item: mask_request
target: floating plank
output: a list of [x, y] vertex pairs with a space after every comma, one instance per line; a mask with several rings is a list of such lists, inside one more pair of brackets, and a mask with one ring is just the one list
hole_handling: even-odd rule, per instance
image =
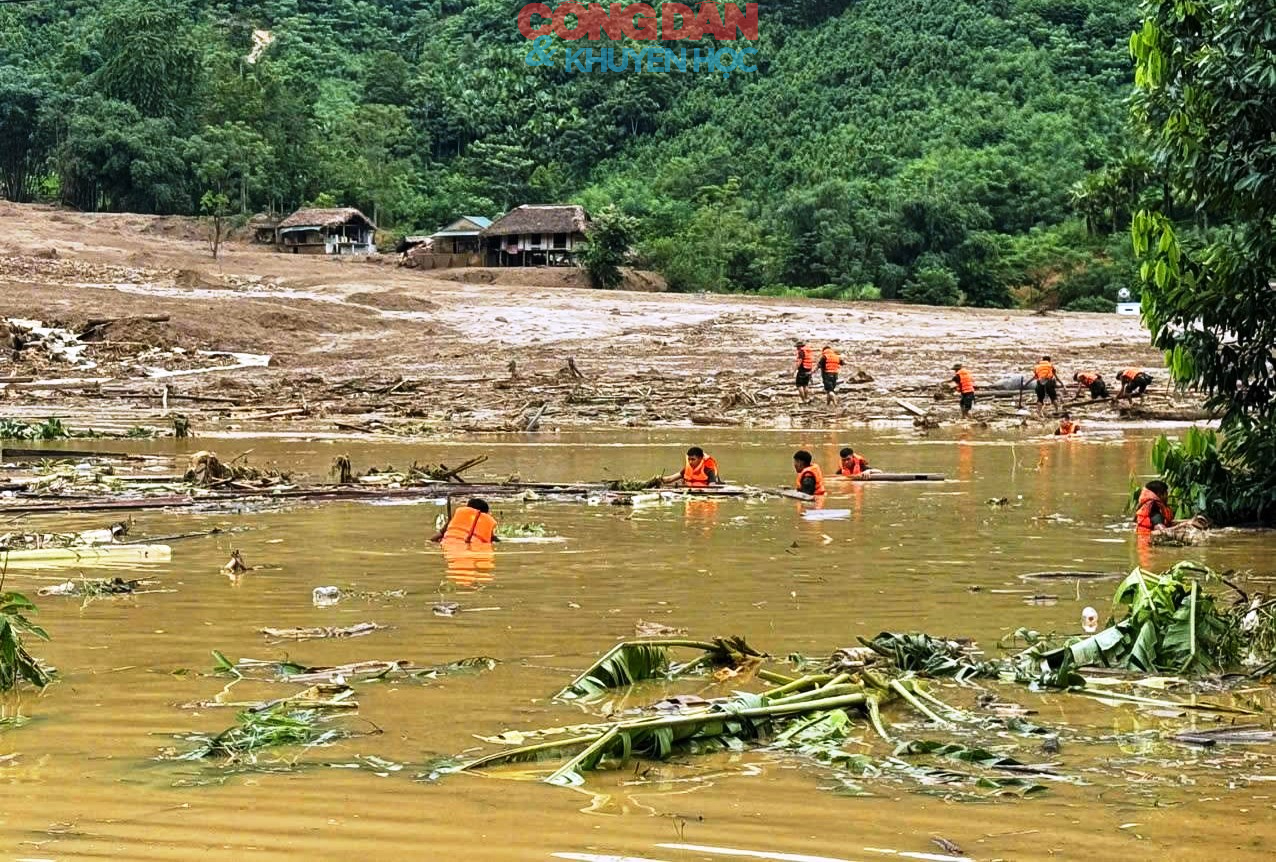
[[54, 565], [71, 565], [124, 562], [167, 562], [171, 560], [171, 548], [166, 545], [97, 545], [62, 548], [52, 548], [0, 551], [0, 566], [14, 567]]
[[870, 472], [848, 477], [853, 481], [876, 481], [899, 482], [940, 482], [945, 481], [945, 474], [933, 473], [908, 473], [886, 472]]
[[0, 448], [0, 460], [27, 460], [111, 458], [135, 460], [141, 460], [148, 457], [153, 458], [158, 456], [145, 456], [131, 453], [73, 449], [5, 447]]

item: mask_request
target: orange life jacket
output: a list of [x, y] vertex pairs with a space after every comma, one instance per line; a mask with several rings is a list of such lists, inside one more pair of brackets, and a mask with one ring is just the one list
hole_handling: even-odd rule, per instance
[[1163, 519], [1163, 526], [1172, 526], [1174, 519], [1174, 513], [1157, 495], [1145, 487], [1141, 492], [1135, 514], [1136, 532], [1144, 534], [1153, 532], [1154, 526], [1152, 515], [1154, 511], [1159, 511]]
[[970, 394], [975, 392], [975, 387], [973, 382], [973, 378], [969, 371], [963, 368], [957, 371], [955, 375], [957, 381], [959, 394]]
[[1127, 382], [1131, 381], [1140, 374], [1143, 373], [1141, 369], [1135, 369], [1131, 368], [1124, 371], [1118, 376], [1118, 379]]
[[1034, 366], [1034, 379], [1044, 381], [1055, 379], [1057, 377], [1054, 366], [1049, 361], [1041, 361]]
[[798, 347], [798, 367], [809, 372], [815, 368], [815, 357], [814, 350], [808, 346]]
[[839, 372], [841, 363], [840, 355], [831, 349], [826, 349], [821, 353], [824, 360], [824, 372], [830, 374], [835, 374]]
[[684, 484], [690, 487], [704, 487], [710, 484], [708, 473], [712, 471], [717, 476], [718, 470], [716, 460], [710, 456], [706, 456], [696, 468], [692, 467], [689, 462], [685, 465], [681, 473], [681, 477]]
[[1093, 373], [1083, 372], [1078, 374], [1076, 378], [1081, 385], [1088, 386], [1094, 384], [1099, 379], [1099, 375]]
[[492, 543], [497, 523], [490, 514], [465, 506], [455, 512], [446, 529], [444, 536], [444, 541], [452, 542], [488, 544]]
[[825, 495], [826, 491], [824, 485], [822, 472], [818, 465], [813, 464], [800, 472], [797, 477], [796, 486], [800, 492], [802, 489], [802, 480], [808, 475], [814, 476], [815, 481], [815, 487], [814, 496], [820, 496]]
[[1069, 436], [1075, 433], [1079, 430], [1079, 424], [1068, 420], [1061, 420], [1059, 424], [1058, 433], [1063, 436]]
[[[868, 467], [868, 463], [865, 459], [858, 455], [854, 455], [849, 458], [843, 460], [837, 474], [844, 476], [854, 476], [862, 474]], [[845, 462], [850, 461], [849, 467]]]

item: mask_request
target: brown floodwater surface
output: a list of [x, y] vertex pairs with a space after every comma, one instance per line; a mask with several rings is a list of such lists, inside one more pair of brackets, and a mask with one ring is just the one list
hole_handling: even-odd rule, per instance
[[[728, 481], [764, 486], [792, 483], [791, 451], [806, 446], [831, 473], [839, 447], [850, 441], [876, 468], [947, 473], [945, 484], [851, 484], [830, 478], [826, 509], [848, 509], [845, 519], [810, 521], [792, 499], [701, 501], [633, 508], [543, 502], [494, 505], [499, 521], [544, 523], [563, 543], [501, 545], [493, 555], [451, 555], [428, 543], [440, 506], [336, 503], [228, 513], [140, 512], [133, 520], [135, 538], [219, 527], [237, 532], [172, 542], [173, 562], [83, 573], [155, 578], [157, 592], [116, 599], [41, 598], [39, 618], [53, 639], [33, 646], [60, 674], [43, 695], [22, 694], [20, 710], [30, 723], [0, 730], [0, 843], [7, 859], [358, 859], [583, 859], [587, 860], [888, 859], [895, 853], [944, 854], [931, 839], [942, 835], [976, 859], [1261, 859], [1276, 850], [1276, 747], [1190, 749], [1163, 742], [1161, 735], [1207, 719], [1162, 716], [1079, 697], [982, 682], [1000, 697], [1038, 710], [1032, 720], [1060, 732], [1062, 752], [1042, 754], [1039, 740], [1007, 736], [1008, 751], [1026, 762], [1054, 761], [1083, 784], [1055, 783], [1036, 796], [954, 803], [938, 789], [868, 778], [858, 782], [870, 796], [840, 794], [831, 771], [778, 753], [726, 753], [588, 775], [584, 787], [568, 789], [497, 775], [451, 775], [433, 783], [413, 780], [436, 758], [479, 749], [474, 735], [587, 722], [583, 708], [549, 702], [550, 696], [643, 619], [685, 629], [695, 638], [738, 633], [773, 655], [821, 655], [887, 629], [976, 638], [989, 653], [1015, 628], [1076, 632], [1083, 606], [1108, 613], [1114, 580], [1023, 582], [1023, 573], [1062, 570], [1125, 572], [1139, 563], [1158, 570], [1184, 557], [1269, 577], [1276, 539], [1258, 534], [1231, 535], [1191, 549], [1139, 548], [1125, 525], [1129, 486], [1147, 470], [1150, 435], [1129, 433], [1080, 440], [918, 437], [911, 432], [856, 432], [849, 439], [830, 432], [669, 432], [496, 438], [449, 444], [262, 439], [198, 441], [228, 457], [251, 447], [252, 459], [322, 477], [337, 454], [350, 453], [356, 469], [491, 456], [471, 478], [518, 476], [527, 481], [643, 477], [676, 471], [687, 444], [699, 443], [718, 459]], [[489, 674], [357, 684], [358, 725], [382, 731], [297, 753], [297, 766], [241, 771], [159, 757], [189, 747], [179, 736], [229, 727], [234, 709], [182, 707], [218, 696], [229, 680], [212, 674], [214, 648], [230, 657], [287, 658], [310, 666], [387, 658], [432, 665], [481, 654], [501, 661]], [[343, 626], [363, 621], [389, 627], [362, 638], [278, 643], [262, 636], [261, 627]], [[406, 598], [348, 598], [331, 607], [315, 607], [310, 592], [324, 584], [368, 592], [406, 590]], [[77, 571], [8, 571], [5, 587], [29, 594]], [[107, 525], [111, 516], [30, 517], [30, 527], [62, 531]], [[234, 701], [279, 697], [297, 687], [245, 681], [231, 689]], [[254, 569], [233, 583], [219, 571], [234, 547]], [[977, 692], [936, 684], [938, 696], [969, 705]], [[706, 697], [731, 690], [694, 678], [680, 685]], [[1058, 596], [1053, 604], [1027, 605], [1020, 589]], [[899, 737], [944, 739], [944, 734], [914, 725]], [[440, 600], [461, 605], [452, 618], [431, 611]], [[174, 443], [123, 444], [158, 453]]]

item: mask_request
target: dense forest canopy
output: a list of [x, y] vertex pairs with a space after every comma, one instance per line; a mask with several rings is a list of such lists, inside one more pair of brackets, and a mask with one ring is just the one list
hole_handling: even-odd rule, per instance
[[1144, 161], [1124, 149], [1132, 72], [1128, 44], [1138, 11], [1119, 0], [857, 0], [791, 0], [761, 4], [756, 73], [580, 72], [526, 65], [529, 43], [517, 30], [518, 0], [34, 0], [0, 6], [0, 188], [8, 198], [55, 200], [84, 209], [194, 214], [206, 193], [222, 194], [242, 214], [328, 202], [362, 208], [388, 233], [431, 231], [463, 213], [495, 215], [518, 203], [581, 202], [594, 211], [611, 204], [638, 220], [640, 253], [679, 290], [812, 290], [821, 295], [898, 297], [920, 302], [1004, 305], [1015, 299], [1108, 308], [1118, 289], [1136, 282], [1124, 232], [1144, 196], [1157, 194]]

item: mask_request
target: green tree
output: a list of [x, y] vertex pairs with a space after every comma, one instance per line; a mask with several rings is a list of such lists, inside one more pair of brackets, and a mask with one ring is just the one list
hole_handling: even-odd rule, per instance
[[146, 117], [167, 117], [176, 119], [188, 116], [193, 106], [202, 64], [196, 32], [191, 26], [192, 11], [183, 3], [166, 0], [126, 0], [106, 5], [100, 33], [101, 49], [104, 61], [94, 74], [94, 82], [104, 95], [130, 103]]
[[207, 191], [202, 196], [200, 202], [200, 211], [206, 218], [208, 229], [208, 242], [213, 258], [217, 260], [224, 238], [229, 216], [231, 212], [230, 202], [224, 193], [211, 191]]
[[185, 157], [202, 185], [226, 196], [234, 195], [241, 213], [247, 213], [251, 201], [255, 199], [250, 192], [265, 185], [273, 167], [273, 152], [262, 136], [242, 122], [234, 121], [206, 127], [198, 134], [189, 139], [185, 148]]
[[636, 237], [638, 226], [637, 220], [624, 214], [614, 207], [607, 207], [597, 213], [592, 220], [588, 234], [586, 247], [581, 254], [581, 260], [595, 288], [612, 289], [619, 286], [622, 281], [620, 266], [625, 260]]
[[48, 90], [43, 82], [11, 66], [0, 67], [0, 191], [9, 201], [22, 202], [30, 200], [32, 180], [47, 153], [46, 141], [41, 132], [41, 114], [49, 98]]
[[1272, 50], [1272, 6], [1267, 0], [1236, 0], [1223, 4], [1148, 3], [1142, 28], [1130, 40], [1136, 63], [1135, 117], [1155, 149], [1155, 161], [1168, 179], [1175, 203], [1196, 209], [1210, 220], [1212, 230], [1196, 233], [1163, 211], [1144, 210], [1135, 217], [1132, 229], [1135, 252], [1142, 256], [1143, 310], [1155, 345], [1167, 351], [1174, 378], [1204, 390], [1209, 406], [1221, 412], [1221, 442], [1194, 436], [1183, 444], [1161, 446], [1159, 461], [1180, 506], [1225, 522], [1276, 520], [1276, 322], [1271, 311], [1276, 270], [1276, 150], [1271, 143], [1276, 130], [1276, 54]]

